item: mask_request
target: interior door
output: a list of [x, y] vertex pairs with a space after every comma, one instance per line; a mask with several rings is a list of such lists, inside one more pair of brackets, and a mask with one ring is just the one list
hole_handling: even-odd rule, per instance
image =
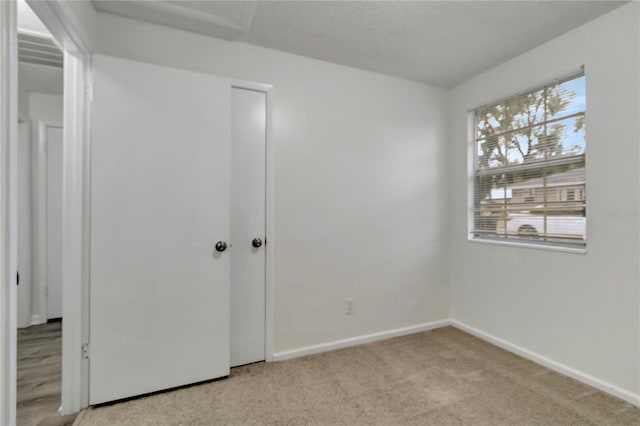
[[230, 242], [230, 118], [231, 88], [228, 81], [207, 75], [98, 55], [93, 58], [94, 91], [92, 105], [91, 202], [90, 404], [100, 403], [229, 375], [230, 249], [216, 251], [216, 242]]
[[47, 319], [62, 318], [62, 233], [63, 219], [62, 215], [63, 197], [63, 128], [47, 125], [45, 130], [46, 162], [46, 215], [47, 225], [46, 229], [47, 241], [47, 269], [46, 284], [47, 306]]
[[234, 247], [232, 259], [231, 282], [231, 365], [235, 366], [265, 360], [265, 240], [266, 118], [266, 94], [262, 92], [238, 88], [233, 88], [232, 95], [232, 199], [231, 239]]

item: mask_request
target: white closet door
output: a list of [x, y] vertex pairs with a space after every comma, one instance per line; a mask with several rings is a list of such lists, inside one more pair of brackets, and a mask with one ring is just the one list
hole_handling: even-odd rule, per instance
[[232, 94], [232, 203], [231, 236], [234, 247], [231, 268], [231, 365], [235, 366], [265, 360], [265, 218], [266, 140], [266, 93], [234, 87]]
[[229, 81], [207, 75], [97, 55], [93, 59], [94, 88], [92, 108], [91, 191], [90, 404], [96, 404], [229, 375], [230, 249], [220, 252], [214, 248], [217, 241], [230, 241], [230, 119], [231, 87]]

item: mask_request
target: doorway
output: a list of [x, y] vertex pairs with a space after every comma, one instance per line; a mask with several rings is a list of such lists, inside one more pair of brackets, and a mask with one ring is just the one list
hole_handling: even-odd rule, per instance
[[18, 1], [18, 108], [19, 118], [17, 148], [17, 200], [18, 208], [17, 227], [18, 264], [17, 285], [17, 398], [16, 423], [20, 426], [28, 426], [49, 422], [60, 424], [71, 424], [75, 416], [60, 417], [62, 386], [62, 286], [63, 170], [63, 78], [64, 56], [53, 37], [26, 2]]
[[[53, 67], [64, 61], [64, 119], [63, 170], [64, 200], [62, 234], [63, 305], [64, 335], [62, 342], [62, 363], [65, 373], [61, 378], [61, 403], [57, 404], [62, 414], [76, 413], [88, 404], [88, 362], [79, 349], [88, 338], [87, 314], [88, 282], [86, 276], [88, 268], [86, 249], [88, 235], [85, 231], [88, 218], [87, 197], [88, 164], [86, 154], [88, 147], [88, 114], [91, 41], [82, 28], [82, 23], [75, 19], [73, 10], [59, 2], [45, 2], [27, 0], [29, 6], [40, 20], [36, 29], [53, 35], [53, 48], [35, 55], [41, 65]], [[33, 140], [31, 118], [23, 114], [19, 118], [18, 101], [18, 7], [25, 8], [24, 0], [0, 1], [0, 21], [4, 30], [0, 35], [0, 81], [0, 164], [0, 203], [3, 207], [0, 215], [2, 243], [0, 247], [0, 377], [0, 424], [16, 424], [17, 394], [18, 298], [18, 246], [19, 222], [28, 223], [24, 218], [19, 221], [19, 166], [19, 130], [23, 140]], [[30, 50], [21, 54], [21, 59], [33, 59], [33, 45]], [[29, 309], [23, 309], [23, 323], [29, 323], [28, 315]], [[21, 31], [22, 38], [35, 35], [30, 31]], [[22, 302], [31, 301], [23, 293]], [[46, 50], [52, 46], [39, 46], [40, 50]], [[23, 254], [34, 250], [25, 250], [22, 242]]]

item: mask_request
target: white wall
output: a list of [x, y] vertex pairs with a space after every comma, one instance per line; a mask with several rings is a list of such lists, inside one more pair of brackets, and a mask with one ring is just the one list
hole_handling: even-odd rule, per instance
[[40, 65], [25, 63], [20, 63], [18, 70], [19, 81], [18, 84], [18, 103], [20, 118], [29, 118], [29, 93], [37, 93], [61, 96], [63, 95], [63, 72], [62, 68], [58, 68]]
[[29, 93], [29, 117], [31, 121], [42, 121], [61, 125], [63, 121], [63, 96], [40, 93]]
[[[640, 129], [639, 56], [640, 49], [639, 18], [640, 3], [627, 5], [453, 88], [450, 98], [450, 218], [450, 235], [452, 317], [466, 324], [609, 383], [630, 395], [640, 393], [639, 254], [639, 174], [638, 170]], [[587, 99], [587, 255], [581, 255], [524, 248], [497, 246], [467, 241], [467, 190], [469, 181], [467, 128], [468, 110], [544, 83], [578, 68], [583, 63], [586, 69]], [[624, 212], [621, 216], [610, 215], [612, 211]]]
[[73, 27], [85, 33], [80, 35], [87, 40], [91, 44], [95, 43], [97, 35], [96, 32], [96, 12], [90, 0], [84, 0], [80, 1], [76, 0], [62, 0], [63, 7], [67, 9], [69, 13], [67, 16], [71, 19], [74, 19], [78, 25]]
[[[275, 234], [276, 238], [275, 293], [275, 352], [449, 318], [447, 266], [446, 167], [445, 135], [446, 91], [395, 78], [240, 43], [229, 42], [102, 13], [97, 13], [97, 49], [99, 53], [241, 79], [274, 84], [273, 139], [275, 150]], [[346, 316], [344, 302], [347, 297], [355, 297], [355, 315]]]

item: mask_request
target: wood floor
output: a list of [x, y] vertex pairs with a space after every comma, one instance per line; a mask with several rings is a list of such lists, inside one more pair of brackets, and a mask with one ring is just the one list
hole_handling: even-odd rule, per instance
[[74, 421], [76, 416], [59, 416], [58, 409], [60, 405], [61, 381], [61, 360], [62, 322], [54, 322], [46, 324], [38, 325], [18, 330], [17, 361], [17, 426], [70, 426]]

